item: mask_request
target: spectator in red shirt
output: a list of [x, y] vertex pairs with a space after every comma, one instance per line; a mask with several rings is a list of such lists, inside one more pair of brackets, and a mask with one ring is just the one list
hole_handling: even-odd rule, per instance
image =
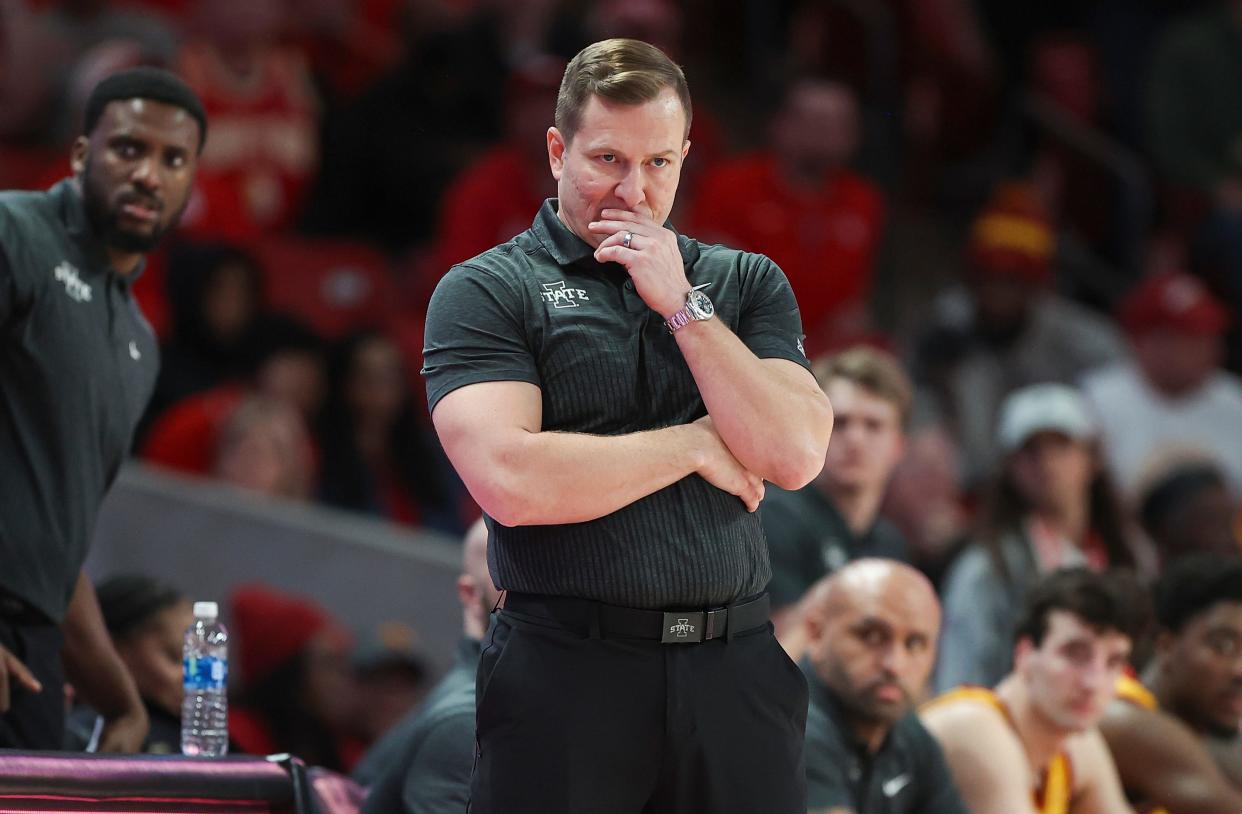
[[691, 211], [689, 232], [770, 256], [785, 272], [798, 298], [809, 354], [825, 347], [837, 336], [856, 334], [865, 329], [867, 300], [884, 224], [884, 201], [877, 186], [848, 168], [860, 141], [859, 109], [853, 90], [839, 82], [806, 78], [791, 85], [772, 125], [769, 149], [721, 164], [706, 173]]
[[239, 587], [231, 597], [232, 628], [236, 638], [236, 660], [243, 686], [229, 712], [230, 751], [260, 755], [286, 751], [313, 765], [340, 772], [349, 770], [361, 755], [362, 743], [347, 733], [354, 725], [355, 693], [348, 661], [351, 638], [342, 625], [324, 608], [309, 598], [288, 594], [265, 585], [251, 584]]
[[307, 429], [296, 408], [289, 404], [269, 397], [254, 394], [240, 401], [219, 427], [212, 474], [217, 478], [237, 488], [266, 496], [302, 500], [310, 498], [315, 471], [313, 449]]
[[179, 61], [179, 72], [201, 97], [213, 124], [213, 139], [201, 158], [195, 196], [182, 222], [183, 230], [192, 234], [240, 241], [291, 226], [300, 213], [307, 188], [319, 165], [319, 113], [309, 69], [301, 54], [277, 43], [285, 22], [285, 6], [278, 0], [214, 0], [201, 6], [194, 30], [202, 36], [186, 43]]
[[[198, 475], [218, 475], [261, 491], [301, 498], [307, 497], [318, 472], [318, 452], [306, 433], [323, 405], [326, 388], [326, 363], [322, 341], [310, 328], [291, 316], [274, 314], [257, 321], [247, 340], [246, 375], [241, 379], [227, 379], [220, 385], [177, 401], [153, 421], [141, 445], [142, 456], [155, 464]], [[253, 416], [238, 418], [248, 402], [257, 399], [270, 405]]]

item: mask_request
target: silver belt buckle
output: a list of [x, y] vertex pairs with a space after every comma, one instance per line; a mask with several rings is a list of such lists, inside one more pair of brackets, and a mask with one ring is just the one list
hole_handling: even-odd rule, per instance
[[706, 614], [701, 611], [675, 611], [663, 613], [664, 626], [661, 643], [666, 644], [686, 644], [703, 642], [705, 634], [704, 627]]

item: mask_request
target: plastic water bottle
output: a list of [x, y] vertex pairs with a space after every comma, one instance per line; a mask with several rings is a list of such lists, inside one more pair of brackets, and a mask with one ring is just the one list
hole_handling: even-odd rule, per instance
[[196, 602], [193, 609], [195, 620], [186, 631], [183, 650], [183, 669], [184, 697], [181, 719], [181, 750], [184, 755], [213, 757], [226, 755], [228, 746], [226, 685], [228, 672], [227, 631], [218, 620], [218, 606], [216, 602]]

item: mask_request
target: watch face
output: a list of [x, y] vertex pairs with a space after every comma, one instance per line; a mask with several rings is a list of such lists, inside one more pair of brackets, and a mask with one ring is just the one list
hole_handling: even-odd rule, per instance
[[707, 295], [700, 291], [694, 290], [688, 294], [686, 306], [692, 317], [697, 320], [702, 320], [707, 319], [713, 316], [715, 311], [713, 303]]

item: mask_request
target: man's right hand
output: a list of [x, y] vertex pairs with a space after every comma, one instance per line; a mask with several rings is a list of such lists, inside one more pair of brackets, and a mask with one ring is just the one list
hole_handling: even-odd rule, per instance
[[756, 511], [764, 496], [765, 488], [762, 478], [746, 469], [738, 462], [719, 435], [710, 416], [704, 416], [690, 425], [704, 430], [703, 459], [697, 471], [699, 475], [713, 485], [736, 496], [744, 502], [750, 512]]
[[32, 692], [41, 692], [43, 688], [41, 684], [29, 670], [24, 663], [4, 647], [0, 645], [0, 714], [8, 712], [11, 704], [11, 690], [14, 681]]

